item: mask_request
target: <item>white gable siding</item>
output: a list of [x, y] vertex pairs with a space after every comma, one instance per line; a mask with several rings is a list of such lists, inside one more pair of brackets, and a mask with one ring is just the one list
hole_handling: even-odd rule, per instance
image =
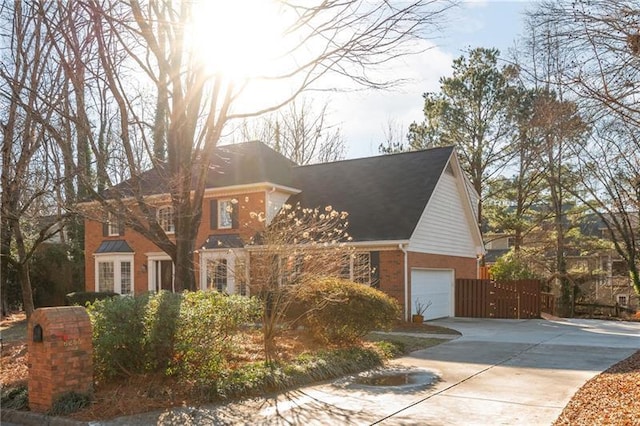
[[463, 207], [463, 202], [467, 202], [467, 196], [464, 189], [457, 186], [455, 177], [447, 173], [443, 173], [426, 208], [421, 217], [409, 243], [409, 251], [467, 257], [476, 257], [476, 252], [469, 221], [468, 214]]
[[266, 196], [266, 205], [267, 203], [266, 212], [266, 223], [269, 224], [275, 216], [280, 210], [290, 196], [290, 194], [285, 192], [277, 191], [267, 191]]

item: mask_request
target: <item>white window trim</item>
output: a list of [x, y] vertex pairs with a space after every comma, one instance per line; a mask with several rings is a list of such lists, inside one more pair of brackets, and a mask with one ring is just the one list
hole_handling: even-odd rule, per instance
[[[156, 209], [156, 219], [158, 223], [163, 230], [166, 234], [174, 234], [175, 232], [175, 218], [174, 209], [172, 205], [162, 205]], [[163, 222], [161, 219], [161, 215], [160, 217], [161, 210], [166, 210], [164, 209], [169, 209], [171, 213], [173, 230], [168, 230], [163, 226]]]
[[120, 264], [123, 262], [130, 262], [131, 268], [131, 293], [126, 293], [127, 295], [131, 295], [135, 294], [135, 270], [134, 257], [133, 253], [127, 254], [102, 253], [102, 254], [94, 254], [95, 274], [94, 288], [96, 292], [100, 292], [99, 285], [99, 263], [103, 263], [112, 262], [114, 265], [114, 287], [113, 291], [118, 294], [122, 294], [121, 279], [121, 271]]
[[[244, 262], [248, 271], [248, 259], [250, 258], [243, 253], [238, 253], [226, 249], [222, 250], [204, 250], [200, 251], [200, 290], [207, 291], [207, 261], [226, 260], [227, 264], [227, 294], [239, 294], [240, 288], [236, 284], [236, 273], [235, 269], [236, 265], [236, 259], [241, 258], [246, 261]], [[248, 279], [247, 282], [246, 294], [249, 295], [249, 290]]]
[[119, 236], [120, 234], [120, 225], [118, 216], [112, 212], [108, 212], [107, 228], [107, 232], [108, 236]]
[[[165, 253], [147, 253], [147, 265], [148, 287], [149, 292], [156, 292], [155, 282], [156, 284], [156, 268], [152, 266], [154, 262], [161, 261], [171, 261], [171, 257]], [[174, 289], [175, 291], [175, 266], [172, 262], [172, 269]]]
[[230, 199], [218, 199], [217, 204], [218, 211], [217, 214], [217, 222], [218, 229], [232, 229], [233, 227], [233, 214], [232, 212], [228, 213], [230, 214], [230, 222], [228, 226], [223, 226], [222, 221], [221, 223], [222, 217], [222, 213], [221, 215], [223, 203], [229, 203], [229, 204], [233, 210], [234, 206], [233, 199], [228, 198]]

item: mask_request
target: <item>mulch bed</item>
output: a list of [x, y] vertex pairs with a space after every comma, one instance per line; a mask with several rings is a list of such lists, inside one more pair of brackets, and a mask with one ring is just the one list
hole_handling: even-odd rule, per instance
[[587, 382], [573, 397], [554, 424], [555, 426], [602, 425], [640, 425], [640, 349], [632, 356], [616, 364]]

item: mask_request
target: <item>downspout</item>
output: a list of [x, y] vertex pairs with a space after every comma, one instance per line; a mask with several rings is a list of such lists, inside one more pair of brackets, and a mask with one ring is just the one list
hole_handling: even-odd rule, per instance
[[406, 248], [406, 244], [399, 244], [399, 249], [403, 252], [404, 258], [404, 285], [405, 307], [405, 320], [410, 322], [410, 316], [411, 312], [409, 296], [408, 279], [408, 254]]

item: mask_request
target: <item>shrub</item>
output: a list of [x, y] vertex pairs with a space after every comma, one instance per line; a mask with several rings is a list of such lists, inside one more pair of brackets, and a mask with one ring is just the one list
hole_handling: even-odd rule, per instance
[[175, 341], [176, 329], [182, 301], [182, 295], [165, 291], [161, 291], [158, 293], [150, 295], [144, 313], [144, 331], [143, 346], [146, 356], [146, 369], [152, 371], [164, 370], [168, 367], [173, 356]]
[[496, 263], [491, 268], [490, 274], [492, 278], [496, 280], [512, 280], [533, 279], [537, 278], [536, 274], [531, 270], [523, 255], [515, 252], [512, 250], [497, 259]]
[[110, 298], [118, 297], [120, 295], [118, 293], [110, 292], [74, 292], [66, 294], [66, 299], [67, 305], [75, 305], [86, 306], [87, 304], [91, 304], [98, 300], [102, 300]]
[[215, 386], [208, 389], [207, 396], [212, 399], [260, 395], [270, 392], [279, 391], [320, 381], [331, 379], [381, 366], [384, 362], [384, 357], [379, 352], [369, 349], [355, 347], [353, 348], [328, 350], [312, 354], [304, 354], [299, 356], [287, 363], [269, 363], [261, 362], [248, 364], [236, 369], [224, 371]]
[[183, 380], [201, 386], [208, 387], [215, 383], [226, 366], [226, 361], [230, 356], [235, 348], [234, 341], [240, 326], [245, 323], [257, 320], [261, 314], [260, 309], [260, 304], [257, 299], [233, 295], [228, 296], [215, 292], [186, 292], [181, 307], [176, 332], [173, 363], [169, 370], [171, 374], [176, 374]]
[[182, 295], [162, 291], [157, 293], [150, 293], [129, 297], [112, 298], [96, 301], [93, 305], [89, 305], [88, 310], [93, 327], [94, 359], [97, 373], [105, 377], [124, 376], [136, 373], [164, 370], [169, 364], [173, 356], [176, 326], [182, 300]]
[[64, 416], [75, 412], [89, 405], [91, 399], [89, 395], [85, 393], [81, 393], [70, 391], [59, 396], [54, 402], [48, 413], [49, 415], [58, 416]]
[[97, 301], [87, 309], [92, 323], [93, 330], [94, 362], [96, 373], [100, 376], [106, 377], [125, 376], [144, 371], [148, 357], [145, 351], [144, 339], [145, 327], [145, 309], [149, 299], [148, 295], [140, 295], [132, 297], [109, 298]]
[[321, 278], [310, 282], [301, 288], [295, 297], [298, 305], [306, 306], [306, 311], [303, 320], [314, 336], [324, 341], [335, 343], [352, 343], [373, 330], [389, 328], [398, 318], [400, 314], [400, 309], [396, 301], [382, 292], [371, 287], [342, 279], [334, 278]]
[[21, 385], [17, 387], [9, 388], [3, 385], [1, 390], [0, 407], [6, 409], [23, 410], [28, 409], [28, 390], [27, 385]]

